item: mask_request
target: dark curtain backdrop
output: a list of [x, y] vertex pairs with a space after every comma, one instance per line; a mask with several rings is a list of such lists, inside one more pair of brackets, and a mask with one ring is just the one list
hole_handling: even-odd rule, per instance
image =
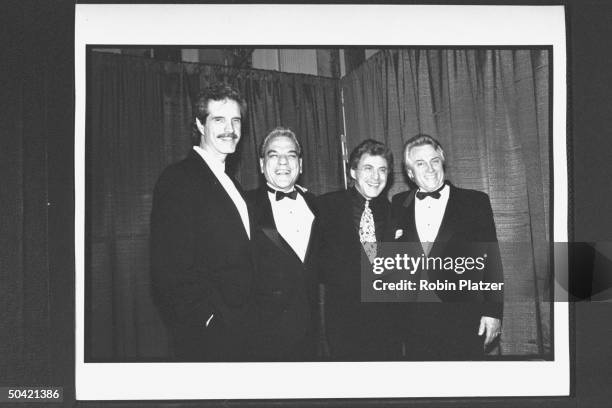
[[[3, 386], [20, 385], [55, 385], [64, 387], [64, 405], [83, 407], [123, 407], [132, 405], [154, 407], [199, 406], [199, 402], [134, 402], [75, 402], [74, 377], [74, 219], [73, 173], [74, 109], [73, 99], [74, 49], [74, 1], [53, 1], [10, 0], [3, 2], [2, 16], [6, 22], [0, 81], [6, 103], [0, 113], [0, 240], [0, 382]], [[612, 147], [609, 85], [612, 81], [612, 60], [601, 53], [601, 41], [593, 40], [612, 37], [612, 5], [571, 1], [566, 11], [572, 31], [568, 37], [571, 77], [568, 88], [572, 96], [568, 119], [572, 124], [572, 133], [568, 136], [571, 186], [570, 216], [572, 220], [571, 238], [581, 241], [612, 241], [612, 220], [608, 210], [612, 195], [608, 184], [611, 177], [608, 152]], [[521, 398], [520, 406], [531, 407], [606, 406], [612, 397], [612, 350], [609, 342], [612, 332], [609, 322], [612, 310], [609, 302], [591, 303], [583, 302], [572, 306], [574, 320], [570, 330], [574, 330], [575, 386], [573, 397], [565, 398]], [[450, 399], [444, 401], [420, 400], [401, 402], [407, 406], [421, 407], [431, 405], [490, 407], [493, 400], [486, 398]], [[498, 403], [507, 406], [519, 405], [515, 399]], [[270, 406], [266, 401], [252, 406]]]
[[503, 336], [500, 352], [505, 355], [543, 355], [551, 352], [551, 306], [546, 301], [550, 290], [549, 201], [551, 192], [549, 124], [549, 52], [545, 50], [501, 50], [471, 49], [451, 50], [397, 49], [380, 52], [341, 80], [345, 106], [347, 142], [349, 150], [362, 140], [370, 137], [387, 143], [395, 154], [395, 183], [389, 194], [407, 189], [401, 154], [403, 142], [418, 133], [427, 133], [439, 139], [445, 150], [447, 161], [447, 177], [457, 186], [486, 192], [490, 196], [502, 252], [506, 288]]
[[241, 90], [247, 99], [248, 111], [238, 152], [229, 164], [245, 189], [257, 188], [260, 178], [257, 150], [260, 143], [270, 130], [279, 125], [291, 127], [301, 140], [304, 153], [304, 171], [300, 183], [316, 193], [339, 189], [342, 184], [339, 137], [341, 132], [339, 81], [321, 77], [256, 70], [240, 70], [208, 65], [157, 61], [143, 58], [92, 52], [89, 59], [87, 106], [88, 110], [87, 153], [88, 287], [88, 358], [101, 360], [112, 359], [121, 360], [165, 358], [167, 351], [167, 336], [150, 298], [149, 263], [149, 220], [154, 183], [164, 167], [183, 158], [190, 149], [191, 102], [197, 93], [209, 84], [219, 80], [229, 82]]

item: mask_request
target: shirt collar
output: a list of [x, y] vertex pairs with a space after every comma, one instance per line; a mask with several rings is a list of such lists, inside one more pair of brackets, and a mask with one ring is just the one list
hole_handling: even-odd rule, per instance
[[200, 155], [213, 172], [218, 172], [225, 173], [225, 162], [222, 162], [199, 146], [193, 146], [193, 150]]
[[[365, 204], [366, 198], [358, 191], [354, 186], [349, 189], [349, 192], [351, 197], [351, 201], [356, 205], [362, 208]], [[369, 200], [370, 204], [370, 207], [375, 206], [377, 202], [378, 203], [380, 195], [379, 196]]]
[[[266, 183], [269, 188], [275, 191], [281, 191], [276, 188], [269, 183], [268, 182]], [[294, 185], [292, 189], [288, 191], [285, 192], [287, 193], [291, 192], [295, 190], [296, 190], [296, 185]], [[297, 188], [298, 192], [302, 192], [298, 189]]]
[[[443, 187], [439, 190], [441, 198], [448, 196], [450, 189], [449, 184], [450, 186], [450, 182], [446, 181], [445, 180]], [[420, 188], [416, 191], [418, 192], [425, 191]]]

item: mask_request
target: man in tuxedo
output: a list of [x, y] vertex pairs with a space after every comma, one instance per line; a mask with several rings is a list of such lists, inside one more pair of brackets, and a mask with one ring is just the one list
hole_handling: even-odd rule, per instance
[[325, 326], [332, 361], [359, 361], [396, 360], [402, 358], [401, 342], [395, 327], [397, 322], [393, 305], [386, 303], [362, 302], [362, 259], [370, 263], [377, 255], [378, 243], [384, 239], [389, 221], [390, 203], [383, 193], [393, 166], [392, 152], [383, 144], [368, 138], [351, 152], [349, 161], [350, 175], [354, 183], [351, 188], [323, 195], [318, 200], [322, 233], [320, 258], [321, 279], [325, 287]]
[[[478, 191], [459, 188], [445, 180], [445, 156], [441, 144], [429, 135], [417, 135], [406, 142], [404, 150], [405, 167], [409, 178], [416, 185], [416, 189], [395, 195], [392, 200], [393, 235], [396, 241], [419, 243], [419, 252], [411, 255], [445, 260], [447, 266], [433, 262], [418, 270], [413, 277], [416, 282], [445, 283], [454, 283], [455, 287], [448, 285], [432, 290], [419, 286], [417, 303], [407, 304], [406, 337], [408, 358], [418, 360], [463, 360], [480, 359], [484, 357], [483, 348], [490, 345], [500, 335], [503, 304], [503, 274], [493, 215], [488, 195]], [[471, 286], [460, 288], [461, 279], [478, 284], [478, 290]]]
[[253, 264], [250, 239], [251, 231], [250, 216], [239, 184], [225, 172], [225, 159], [234, 152], [241, 136], [241, 121], [246, 105], [239, 92], [225, 84], [214, 84], [200, 94], [194, 103], [193, 136], [194, 146], [185, 159], [166, 168], [158, 179], [153, 196], [150, 249], [153, 296], [162, 317], [170, 332], [174, 357], [178, 361], [239, 361], [245, 358], [244, 349], [246, 318], [253, 277]]
[[265, 361], [306, 361], [314, 359], [316, 343], [316, 279], [315, 275], [317, 214], [314, 204], [314, 196], [296, 183], [302, 171], [302, 150], [294, 132], [287, 128], [279, 127], [270, 132], [263, 141], [260, 151], [260, 167], [266, 183], [261, 187], [248, 193], [248, 202], [252, 204], [256, 228], [253, 239], [258, 269], [258, 277], [254, 284], [255, 306], [261, 313], [262, 324], [259, 331], [252, 336], [253, 359]]

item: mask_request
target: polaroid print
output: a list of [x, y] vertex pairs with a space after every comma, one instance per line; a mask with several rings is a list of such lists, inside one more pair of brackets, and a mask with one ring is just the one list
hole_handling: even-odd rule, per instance
[[[552, 242], [567, 242], [566, 71], [564, 7], [560, 6], [148, 5], [76, 5], [76, 89], [75, 120], [76, 382], [77, 400], [283, 399], [548, 396], [570, 395], [569, 303], [556, 301], [568, 255], [554, 250]], [[373, 350], [360, 349], [344, 356], [319, 354], [303, 358], [282, 342], [269, 344], [269, 358], [233, 352], [243, 346], [220, 339], [216, 346], [227, 351], [204, 363], [197, 346], [175, 341], [182, 333], [172, 323], [186, 316], [164, 308], [164, 296], [172, 291], [189, 300], [195, 286], [155, 276], [153, 265], [166, 262], [168, 241], [151, 252], [152, 215], [158, 183], [164, 169], [194, 153], [194, 135], [200, 134], [191, 109], [199, 91], [220, 80], [240, 89], [248, 106], [240, 122], [242, 136], [235, 153], [227, 157], [226, 170], [247, 191], [265, 184], [260, 146], [268, 133], [278, 125], [293, 129], [302, 145], [300, 185], [316, 196], [352, 187], [357, 181], [348, 154], [367, 138], [384, 143], [394, 155], [382, 194], [390, 199], [414, 187], [404, 162], [404, 142], [416, 134], [429, 134], [442, 144], [445, 157], [444, 177], [456, 187], [487, 193], [491, 206], [504, 276], [502, 333], [480, 357], [444, 354], [448, 345], [459, 341], [461, 327], [440, 332], [444, 337], [429, 355], [414, 335], [403, 338], [396, 354], [387, 355], [384, 333], [376, 343], [377, 326], [362, 327], [363, 335], [372, 334]], [[388, 240], [403, 241], [411, 232], [399, 223]], [[332, 318], [325, 321], [327, 335], [333, 336], [343, 322]], [[215, 312], [199, 323], [207, 329], [216, 326]], [[400, 316], [392, 325], [410, 327]], [[435, 321], [421, 331], [437, 332]], [[196, 357], [190, 362], [187, 347], [193, 347]], [[169, 210], [178, 224], [183, 214]], [[164, 188], [178, 190], [175, 180]], [[172, 222], [163, 225], [174, 234]]]

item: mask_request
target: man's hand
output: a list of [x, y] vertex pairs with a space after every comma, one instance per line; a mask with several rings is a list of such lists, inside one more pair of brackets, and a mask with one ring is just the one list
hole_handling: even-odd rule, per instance
[[501, 334], [501, 320], [496, 318], [485, 316], [481, 316], [480, 324], [478, 332], [478, 336], [483, 336], [481, 335], [486, 334], [484, 342], [484, 346], [487, 346]]

